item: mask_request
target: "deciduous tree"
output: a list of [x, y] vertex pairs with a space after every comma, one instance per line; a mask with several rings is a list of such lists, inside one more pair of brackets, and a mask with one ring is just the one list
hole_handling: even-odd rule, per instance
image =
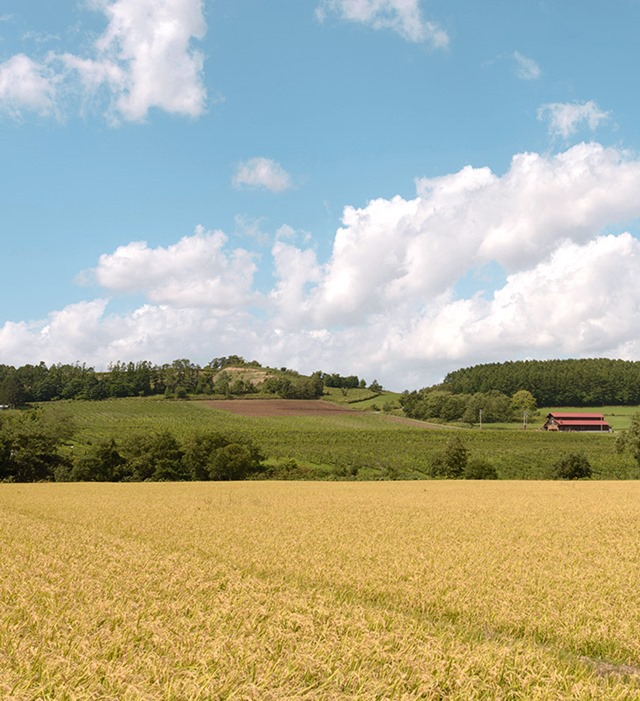
[[459, 436], [453, 436], [447, 443], [443, 452], [435, 456], [431, 465], [431, 476], [441, 478], [456, 479], [463, 476], [468, 460], [468, 451]]

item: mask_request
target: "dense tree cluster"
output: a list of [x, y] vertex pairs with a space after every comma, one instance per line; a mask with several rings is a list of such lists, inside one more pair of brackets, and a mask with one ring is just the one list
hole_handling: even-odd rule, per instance
[[519, 390], [528, 390], [535, 398], [539, 406], [575, 406], [640, 405], [640, 362], [604, 359], [537, 360], [485, 364], [462, 369], [449, 373], [438, 388], [456, 394], [467, 394], [484, 393], [494, 390], [510, 396]]
[[83, 364], [56, 364], [49, 366], [43, 363], [18, 367], [0, 365], [0, 403], [14, 407], [27, 402], [40, 402], [61, 399], [81, 399], [94, 400], [112, 397], [145, 396], [174, 392], [183, 387], [187, 390], [195, 391], [200, 377], [204, 370], [186, 360], [177, 360], [170, 364], [158, 366], [146, 361], [134, 363], [115, 363], [105, 372], [101, 373]]
[[408, 417], [423, 420], [438, 420], [446, 422], [462, 422], [472, 424], [480, 422], [489, 423], [506, 422], [522, 417], [524, 410], [531, 415], [536, 411], [535, 399], [528, 391], [519, 391], [511, 398], [496, 390], [471, 394], [458, 394], [448, 391], [427, 389], [411, 392], [404, 392], [400, 399], [401, 406]]
[[561, 456], [555, 463], [551, 471], [551, 479], [566, 480], [588, 479], [592, 477], [592, 469], [589, 461], [585, 454], [580, 451]]
[[202, 481], [215, 480], [219, 481], [240, 480], [257, 475], [261, 472], [264, 455], [250, 440], [234, 438], [215, 432], [201, 433], [191, 436], [181, 444], [171, 432], [166, 430], [158, 433], [128, 436], [119, 443], [113, 438], [99, 441], [92, 445], [67, 468], [60, 469], [54, 474], [57, 481], [174, 481], [189, 480]]
[[266, 379], [261, 386], [262, 391], [270, 393], [286, 399], [315, 399], [321, 397], [324, 391], [324, 385], [322, 379], [322, 373], [318, 372], [314, 373], [309, 377], [301, 376], [291, 371], [286, 371], [284, 374], [273, 376]]
[[334, 388], [352, 389], [355, 388], [366, 388], [366, 383], [364, 379], [360, 379], [357, 375], [343, 376], [337, 373], [328, 374], [326, 373], [320, 373], [324, 386]]
[[0, 481], [30, 482], [44, 480], [50, 480], [58, 469], [68, 467], [70, 463], [62, 456], [60, 449], [64, 442], [71, 437], [73, 429], [71, 422], [67, 421], [56, 422], [39, 411], [0, 413]]
[[68, 420], [55, 422], [40, 410], [24, 412], [9, 412], [0, 414], [0, 481], [28, 482], [39, 481], [114, 481], [241, 480], [263, 473], [264, 454], [249, 439], [230, 436], [215, 432], [198, 433], [190, 436], [181, 442], [169, 431], [126, 436], [117, 442], [115, 438], [101, 439], [84, 448], [73, 448], [70, 444], [73, 428]]

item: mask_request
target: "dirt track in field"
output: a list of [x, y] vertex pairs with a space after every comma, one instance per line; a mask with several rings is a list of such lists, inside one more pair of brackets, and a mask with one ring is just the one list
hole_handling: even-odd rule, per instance
[[357, 413], [361, 412], [338, 405], [316, 400], [241, 400], [210, 400], [203, 402], [208, 406], [215, 409], [229, 411], [240, 415], [254, 417], [293, 416], [327, 416], [332, 414]]

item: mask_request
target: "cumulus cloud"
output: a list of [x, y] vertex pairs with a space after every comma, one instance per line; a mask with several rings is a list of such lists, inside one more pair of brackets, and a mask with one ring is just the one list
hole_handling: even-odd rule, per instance
[[266, 189], [274, 193], [279, 193], [291, 188], [293, 184], [290, 174], [277, 162], [271, 159], [262, 157], [254, 157], [237, 165], [232, 178], [233, 185], [237, 188], [248, 187], [246, 188]]
[[310, 310], [319, 325], [354, 323], [371, 314], [389, 314], [410, 299], [417, 304], [453, 289], [457, 281], [468, 272], [495, 260], [508, 274], [527, 269], [548, 257], [563, 240], [587, 242], [609, 223], [628, 220], [640, 214], [640, 205], [633, 193], [640, 184], [640, 162], [626, 160], [618, 151], [595, 144], [581, 144], [559, 155], [546, 157], [533, 153], [515, 155], [508, 172], [500, 178], [486, 168], [465, 167], [456, 174], [417, 181], [417, 197], [411, 201], [399, 197], [373, 200], [365, 208], [346, 207], [343, 217], [343, 227], [337, 231], [331, 258], [325, 266], [323, 277], [312, 293]]
[[538, 120], [547, 122], [550, 135], [559, 136], [566, 139], [576, 133], [581, 126], [586, 126], [593, 132], [604, 122], [610, 118], [610, 113], [603, 111], [593, 100], [582, 103], [548, 103], [540, 107], [537, 112]]
[[95, 80], [96, 72], [105, 79], [115, 96], [117, 110], [127, 120], [140, 120], [145, 118], [150, 108], [157, 107], [167, 111], [196, 117], [203, 113], [205, 105], [205, 91], [202, 81], [203, 56], [200, 52], [190, 49], [191, 38], [203, 38], [206, 31], [201, 0], [161, 0], [152, 4], [135, 0], [117, 0], [103, 5], [103, 10], [109, 21], [107, 31], [96, 42], [97, 58], [84, 68], [77, 66], [81, 73], [88, 72], [91, 79]]
[[203, 38], [206, 32], [201, 0], [158, 0], [152, 3], [135, 0], [98, 0], [91, 5], [104, 14], [108, 22], [106, 30], [95, 42], [89, 55], [48, 53], [39, 63], [22, 55], [14, 56], [4, 67], [12, 69], [8, 76], [26, 76], [26, 87], [19, 92], [17, 87], [1, 89], [3, 82], [0, 76], [0, 103], [11, 106], [18, 103], [27, 108], [47, 113], [51, 112], [55, 97], [54, 86], [58, 88], [57, 95], [69, 98], [76, 93], [81, 94], [83, 102], [98, 100], [106, 94], [108, 112], [112, 120], [142, 121], [153, 108], [192, 117], [203, 115], [206, 105], [206, 92], [203, 82], [203, 55], [191, 47], [192, 40]]
[[[613, 348], [640, 330], [638, 318], [626, 304], [615, 326], [606, 323], [638, 271], [637, 241], [628, 235], [600, 238], [603, 229], [640, 216], [640, 204], [633, 194], [640, 185], [640, 163], [617, 151], [594, 144], [582, 144], [558, 155], [520, 154], [514, 157], [509, 171], [500, 177], [485, 168], [466, 168], [452, 175], [417, 181], [417, 198], [376, 199], [363, 208], [345, 208], [342, 227], [336, 234], [332, 256], [319, 270], [309, 251], [278, 248], [278, 290], [286, 290], [298, 309], [305, 322], [305, 334], [293, 333], [281, 322], [277, 347], [291, 348], [312, 343], [313, 331], [324, 354], [334, 346], [333, 359], [346, 365], [378, 367], [395, 363], [395, 367], [425, 366], [436, 368], [520, 355], [589, 352]], [[454, 287], [464, 275], [494, 261], [508, 274], [506, 284], [487, 300], [482, 294], [457, 300]], [[624, 255], [627, 268], [622, 289], [614, 293], [616, 257]], [[549, 311], [560, 296], [562, 313]], [[569, 261], [575, 266], [565, 275], [563, 271]]]
[[280, 238], [274, 244], [272, 251], [274, 263], [274, 273], [277, 279], [277, 283], [271, 293], [275, 323], [276, 327], [297, 328], [305, 325], [309, 311], [309, 301], [308, 297], [310, 286], [317, 284], [322, 280], [322, 270], [317, 261], [314, 251], [310, 249], [302, 250]]
[[13, 358], [16, 365], [43, 361], [49, 364], [60, 362], [71, 363], [80, 361], [105, 370], [113, 360], [135, 360], [146, 359], [159, 364], [181, 357], [206, 360], [216, 356], [237, 353], [239, 349], [257, 346], [256, 335], [257, 322], [243, 312], [222, 318], [203, 308], [177, 307], [166, 305], [145, 304], [128, 313], [118, 314], [109, 312], [107, 300], [100, 299], [72, 305], [51, 313], [44, 321], [28, 323], [6, 322], [0, 329], [0, 349], [4, 358]]
[[[304, 372], [322, 369], [376, 378], [392, 388], [419, 387], [439, 380], [446, 371], [465, 365], [508, 359], [606, 355], [640, 359], [640, 242], [623, 227], [640, 216], [640, 160], [597, 144], [581, 144], [556, 155], [517, 154], [505, 174], [469, 166], [451, 175], [417, 180], [415, 198], [375, 199], [362, 208], [346, 207], [328, 260], [320, 260], [312, 245], [286, 224], [272, 236], [271, 262], [274, 281], [269, 290], [256, 291], [256, 263], [247, 251], [231, 248], [223, 232], [199, 229], [171, 246], [152, 248], [143, 242], [131, 243], [101, 257], [92, 275], [109, 295], [144, 295], [145, 303], [127, 313], [110, 313], [107, 299], [83, 302], [55, 312], [39, 323], [6, 323], [0, 330], [0, 352], [4, 362], [83, 361], [104, 366], [110, 361], [148, 359], [158, 363], [184, 356], [203, 363], [215, 356], [236, 353], [273, 365], [295, 367]], [[460, 293], [459, 280], [492, 265], [503, 271], [495, 290]]]
[[45, 65], [37, 63], [24, 54], [17, 54], [5, 62], [0, 64], [0, 108], [15, 117], [19, 117], [26, 111], [34, 112], [41, 115], [48, 115], [55, 112], [56, 85], [57, 79]]
[[0, 330], [0, 345], [3, 355], [21, 358], [16, 364], [35, 363], [42, 361], [53, 363], [60, 359], [64, 362], [84, 361], [84, 357], [94, 357], [96, 348], [108, 341], [108, 330], [100, 323], [108, 300], [99, 299], [70, 305], [61, 310], [51, 312], [46, 320], [40, 323], [6, 322]]
[[521, 356], [525, 353], [535, 357], [599, 354], [606, 348], [615, 348], [637, 333], [640, 296], [633, 281], [640, 272], [640, 243], [628, 233], [601, 236], [584, 245], [566, 241], [547, 259], [529, 269], [509, 276], [505, 285], [488, 300], [477, 296], [470, 299], [448, 301], [432, 312], [426, 311], [418, 323], [402, 339], [402, 343], [420, 349], [425, 357], [442, 358], [447, 343], [450, 356], [468, 361], [474, 354], [486, 360]]
[[513, 53], [513, 57], [516, 63], [516, 73], [519, 78], [523, 80], [536, 80], [540, 78], [541, 74], [541, 70], [536, 61], [517, 51]]
[[434, 22], [424, 20], [421, 12], [419, 0], [322, 0], [316, 11], [316, 17], [323, 22], [328, 13], [336, 13], [341, 19], [368, 25], [376, 29], [391, 29], [407, 40], [414, 42], [427, 42], [437, 48], [444, 48], [448, 46], [449, 40], [447, 33]]
[[243, 306], [250, 301], [253, 276], [256, 269], [252, 254], [243, 249], [226, 250], [227, 237], [220, 231], [209, 232], [199, 225], [193, 236], [184, 237], [177, 243], [167, 247], [149, 248], [145, 241], [133, 242], [118, 248], [114, 253], [101, 255], [98, 265], [93, 271], [95, 281], [103, 287], [117, 293], [144, 293], [153, 303], [165, 303], [179, 307], [204, 307], [222, 312]]

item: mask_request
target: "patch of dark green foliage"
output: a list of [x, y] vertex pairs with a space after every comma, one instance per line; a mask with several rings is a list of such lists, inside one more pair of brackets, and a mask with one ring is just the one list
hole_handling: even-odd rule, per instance
[[443, 451], [436, 454], [432, 459], [429, 473], [431, 477], [436, 478], [451, 479], [492, 480], [499, 479], [495, 468], [488, 460], [480, 458], [470, 458], [468, 450], [459, 436], [453, 436], [447, 443]]
[[450, 372], [436, 389], [457, 394], [470, 394], [496, 391], [509, 396], [522, 389], [530, 391], [535, 397], [539, 406], [634, 406], [640, 404], [640, 362], [605, 358], [565, 359], [514, 361], [483, 364]]
[[573, 452], [565, 455], [559, 458], [554, 465], [551, 472], [552, 479], [563, 480], [569, 480], [590, 479], [592, 475], [592, 469], [589, 461], [585, 454], [581, 452]]
[[40, 409], [27, 412], [10, 412], [0, 415], [0, 481], [11, 482], [57, 481], [100, 481], [107, 482], [207, 480], [227, 481], [254, 478], [263, 475], [263, 453], [251, 440], [214, 432], [202, 432], [190, 436], [181, 443], [170, 431], [130, 435], [119, 441], [112, 437], [97, 441], [77, 453], [69, 443], [73, 433], [73, 425], [68, 421], [52, 422]]

